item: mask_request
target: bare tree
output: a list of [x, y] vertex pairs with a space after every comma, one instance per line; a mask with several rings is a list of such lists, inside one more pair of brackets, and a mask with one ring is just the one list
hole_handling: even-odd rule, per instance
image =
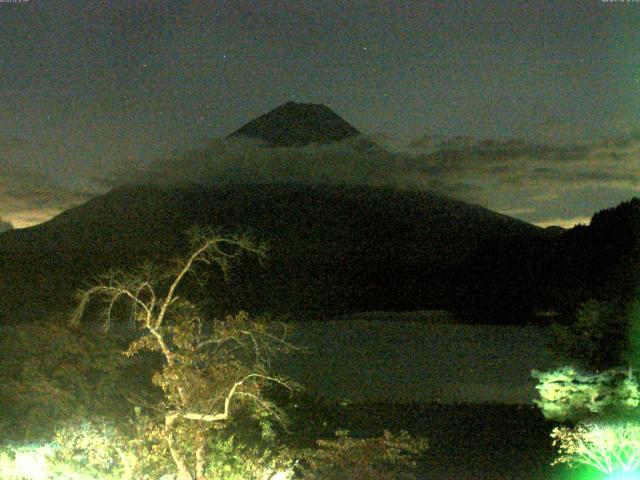
[[141, 331], [140, 336], [131, 342], [124, 355], [133, 356], [144, 350], [159, 352], [163, 367], [154, 373], [152, 380], [163, 392], [163, 400], [153, 407], [158, 413], [158, 420], [148, 434], [164, 444], [176, 466], [178, 480], [204, 480], [206, 465], [206, 435], [211, 428], [223, 428], [240, 404], [249, 404], [280, 422], [284, 420], [281, 411], [265, 397], [262, 389], [268, 384], [278, 384], [288, 389], [295, 387], [290, 380], [270, 374], [271, 359], [276, 354], [296, 348], [287, 341], [286, 324], [255, 320], [244, 312], [228, 316], [223, 320], [206, 321], [192, 301], [178, 296], [186, 275], [195, 274], [198, 266], [217, 266], [225, 275], [242, 254], [248, 252], [263, 259], [266, 251], [265, 245], [255, 243], [245, 236], [224, 237], [212, 229], [194, 229], [191, 233], [193, 243], [192, 254], [176, 262], [176, 268], [160, 270], [147, 266], [133, 273], [113, 272], [89, 289], [80, 292], [79, 304], [73, 315], [73, 323], [79, 323], [91, 298], [99, 298], [105, 302], [104, 328], [108, 329], [122, 302], [128, 306], [126, 315]]

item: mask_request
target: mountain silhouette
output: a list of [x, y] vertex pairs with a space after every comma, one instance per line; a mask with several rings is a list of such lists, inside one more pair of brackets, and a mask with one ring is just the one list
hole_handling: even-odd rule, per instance
[[359, 134], [360, 132], [325, 105], [319, 104], [288, 102], [260, 116], [229, 135], [229, 137], [246, 137], [264, 139], [270, 146], [279, 147], [302, 146], [317, 143], [324, 143], [340, 141]]
[[[481, 244], [508, 243], [510, 238], [538, 238], [545, 230], [481, 207], [426, 192], [404, 191], [385, 187], [272, 184], [258, 185], [196, 186], [176, 188], [141, 185], [117, 188], [36, 227], [5, 232], [0, 238], [0, 323], [35, 319], [72, 307], [74, 291], [111, 268], [130, 269], [147, 261], [162, 264], [187, 251], [189, 243], [184, 231], [193, 225], [220, 226], [225, 232], [246, 231], [271, 245], [266, 268], [247, 258], [231, 276], [228, 283], [220, 281], [208, 292], [194, 285], [195, 301], [204, 298], [224, 310], [246, 309], [250, 311], [325, 316], [356, 311], [450, 309], [453, 295], [462, 288], [455, 276], [463, 260], [472, 258]], [[491, 278], [492, 272], [487, 270], [484, 278]]]
[[[359, 311], [444, 309], [467, 313], [488, 312], [487, 321], [523, 323], [527, 314], [541, 306], [547, 292], [537, 287], [548, 284], [549, 274], [531, 268], [559, 234], [486, 209], [430, 192], [379, 186], [294, 182], [261, 184], [247, 181], [222, 184], [203, 183], [204, 174], [197, 183], [133, 184], [120, 187], [69, 210], [41, 225], [2, 233], [0, 241], [0, 323], [29, 321], [71, 308], [75, 291], [112, 268], [128, 270], [146, 262], [163, 264], [188, 251], [189, 241], [185, 233], [192, 225], [220, 227], [225, 232], [249, 231], [254, 238], [271, 243], [267, 268], [247, 260], [230, 275], [229, 282], [214, 280], [207, 286], [189, 285], [182, 294], [205, 302], [216, 313], [241, 309], [314, 318]], [[260, 117], [230, 135], [259, 137], [275, 147], [337, 141], [355, 135], [359, 132], [325, 106], [290, 102]]]

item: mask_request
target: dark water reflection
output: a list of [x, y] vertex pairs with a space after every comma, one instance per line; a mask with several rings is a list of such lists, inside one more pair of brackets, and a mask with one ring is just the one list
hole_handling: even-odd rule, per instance
[[340, 320], [309, 322], [296, 325], [295, 341], [309, 349], [308, 354], [287, 358], [281, 368], [298, 378], [302, 384], [330, 398], [345, 398], [355, 401], [418, 401], [530, 403], [535, 396], [534, 382], [530, 375], [531, 370], [548, 368], [554, 363], [546, 347], [546, 329], [539, 327], [527, 327], [484, 325], [465, 325], [424, 315], [410, 314], [404, 316], [392, 315], [393, 321], [384, 318], [387, 314], [361, 314], [358, 320]]

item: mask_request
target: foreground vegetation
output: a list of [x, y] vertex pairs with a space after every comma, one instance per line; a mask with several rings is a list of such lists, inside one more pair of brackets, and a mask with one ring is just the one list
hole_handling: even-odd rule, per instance
[[634, 302], [590, 300], [581, 305], [572, 324], [556, 328], [555, 348], [567, 365], [552, 371], [532, 373], [539, 381], [538, 389], [540, 396], [536, 403], [546, 418], [565, 423], [553, 429], [551, 436], [558, 452], [554, 463], [591, 469], [605, 475], [636, 475], [640, 467], [640, 383], [637, 373], [640, 361], [640, 343], [638, 335], [640, 326], [640, 304]]
[[[80, 479], [279, 480], [298, 478], [313, 480], [352, 479], [414, 479], [427, 447], [422, 413], [407, 423], [408, 409], [398, 410], [390, 405], [371, 407], [328, 404], [302, 392], [299, 385], [271, 370], [272, 359], [302, 348], [289, 342], [289, 325], [267, 317], [254, 317], [242, 311], [212, 319], [210, 304], [203, 308], [195, 295], [214, 270], [226, 275], [246, 253], [263, 259], [267, 248], [243, 236], [225, 237], [212, 230], [193, 229], [190, 254], [168, 266], [146, 265], [132, 272], [109, 272], [79, 294], [78, 306], [72, 315], [13, 327], [12, 334], [1, 338], [0, 409], [0, 477], [9, 480]], [[605, 474], [637, 471], [640, 461], [638, 361], [638, 306], [593, 300], [581, 304], [571, 324], [554, 327], [553, 347], [566, 366], [549, 372], [535, 372], [540, 397], [536, 402], [545, 418], [561, 424], [546, 424], [558, 451], [551, 463], [595, 469]], [[497, 416], [489, 409], [483, 410], [483, 431], [493, 443], [470, 435], [486, 448], [477, 458], [476, 472], [487, 474], [490, 468], [482, 463], [487, 451], [508, 438], [503, 448], [517, 461], [522, 452], [514, 438], [515, 424], [501, 431], [490, 424], [506, 425], [501, 408]], [[455, 446], [463, 425], [444, 433], [442, 425], [455, 425], [445, 407], [439, 420], [432, 416], [429, 437], [450, 437], [449, 444]], [[451, 458], [462, 455], [455, 448], [445, 453]], [[525, 428], [521, 431], [525, 438], [534, 434]], [[466, 445], [465, 455], [476, 447]]]
[[[288, 325], [265, 318], [253, 318], [245, 312], [227, 315], [223, 320], [208, 318], [186, 292], [187, 278], [202, 279], [201, 267], [216, 267], [225, 275], [246, 252], [263, 258], [266, 247], [241, 236], [225, 237], [209, 229], [193, 229], [191, 253], [170, 267], [145, 266], [134, 272], [111, 272], [81, 293], [70, 326], [54, 321], [18, 327], [6, 351], [16, 353], [9, 365], [12, 374], [2, 386], [4, 452], [2, 458], [2, 478], [54, 478], [139, 479], [174, 478], [178, 480], [240, 479], [245, 480], [287, 479], [295, 475], [310, 479], [355, 478], [364, 479], [411, 479], [416, 460], [427, 448], [426, 441], [414, 438], [406, 432], [392, 433], [385, 431], [374, 437], [356, 438], [344, 430], [310, 444], [292, 442], [288, 412], [299, 386], [271, 371], [272, 358], [300, 348], [288, 342]], [[114, 324], [124, 321], [130, 328], [116, 330], [116, 336], [109, 336]], [[35, 446], [23, 447], [25, 441], [37, 442]]]

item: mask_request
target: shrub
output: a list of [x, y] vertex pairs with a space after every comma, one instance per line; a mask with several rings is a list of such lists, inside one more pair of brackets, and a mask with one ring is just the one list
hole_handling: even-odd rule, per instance
[[620, 471], [627, 472], [635, 471], [640, 465], [640, 424], [632, 421], [605, 424], [593, 423], [580, 423], [575, 428], [563, 427], [558, 427], [553, 430], [552, 435], [554, 446], [558, 447], [559, 455], [553, 464], [566, 464], [573, 466], [582, 464], [590, 466], [606, 474]]
[[545, 372], [533, 371], [532, 376], [538, 379], [539, 383], [536, 387], [541, 398], [534, 401], [546, 418], [557, 421], [578, 420], [596, 414], [621, 414], [632, 410], [640, 405], [640, 390], [636, 379], [629, 370], [616, 369], [608, 370], [599, 374], [581, 374], [571, 367], [563, 367], [559, 369]]
[[374, 438], [358, 439], [350, 437], [348, 431], [338, 431], [334, 440], [318, 440], [316, 449], [308, 449], [303, 456], [304, 474], [303, 478], [311, 480], [410, 480], [415, 478], [414, 471], [417, 457], [423, 453], [429, 447], [425, 439], [415, 439], [404, 431], [397, 435], [385, 431], [380, 437]]

